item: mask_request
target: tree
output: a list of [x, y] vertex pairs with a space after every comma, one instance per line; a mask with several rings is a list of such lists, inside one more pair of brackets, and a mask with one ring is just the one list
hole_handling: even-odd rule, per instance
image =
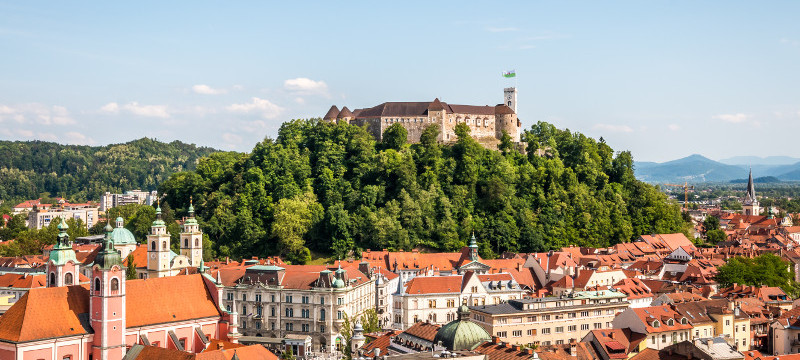
[[343, 312], [343, 321], [342, 326], [340, 329], [340, 334], [345, 340], [342, 345], [342, 352], [344, 356], [344, 359], [350, 360], [352, 359], [351, 346], [351, 339], [353, 336], [353, 329], [354, 325], [352, 319], [347, 313]]
[[704, 219], [703, 223], [703, 227], [706, 232], [714, 230], [719, 230], [720, 222], [718, 218], [714, 216], [709, 215]]
[[800, 287], [794, 280], [794, 273], [790, 269], [789, 264], [778, 256], [770, 253], [766, 253], [755, 258], [734, 257], [728, 260], [726, 264], [717, 268], [718, 272], [715, 278], [721, 287], [728, 287], [734, 284], [740, 284], [754, 286], [762, 286], [779, 287], [785, 292], [793, 296], [797, 296]]
[[398, 123], [394, 123], [385, 130], [384, 130], [382, 142], [385, 148], [388, 149], [400, 150], [407, 142], [408, 133], [406, 129], [402, 124]]
[[725, 232], [724, 231], [719, 229], [714, 229], [716, 230], [710, 230], [706, 232], [706, 239], [710, 244], [714, 244], [715, 245], [721, 241], [722, 241], [726, 240], [727, 236]]
[[364, 312], [360, 318], [361, 323], [365, 333], [373, 333], [381, 331], [380, 323], [379, 318], [377, 312], [374, 308], [368, 308]]
[[135, 264], [133, 255], [132, 253], [128, 255], [126, 259], [127, 263], [126, 274], [126, 279], [129, 280], [133, 280], [137, 279], [136, 264]]
[[314, 194], [309, 192], [297, 197], [290, 199], [281, 199], [276, 206], [274, 214], [274, 221], [272, 224], [272, 235], [278, 240], [278, 244], [283, 255], [292, 255], [295, 260], [305, 261], [311, 256], [305, 247], [304, 236], [319, 219], [319, 215], [322, 211], [321, 206], [317, 203]]

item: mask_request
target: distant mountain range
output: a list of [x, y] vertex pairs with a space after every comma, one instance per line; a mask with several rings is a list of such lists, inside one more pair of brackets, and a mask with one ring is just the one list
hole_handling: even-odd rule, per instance
[[788, 181], [800, 181], [800, 159], [782, 156], [776, 156], [763, 158], [746, 156], [734, 157], [717, 161], [709, 159], [701, 155], [695, 154], [687, 157], [662, 163], [648, 162], [635, 162], [635, 175], [641, 180], [649, 182], [665, 183], [670, 182], [738, 182], [747, 178], [749, 169], [752, 168], [755, 179], [754, 181], [761, 182]]

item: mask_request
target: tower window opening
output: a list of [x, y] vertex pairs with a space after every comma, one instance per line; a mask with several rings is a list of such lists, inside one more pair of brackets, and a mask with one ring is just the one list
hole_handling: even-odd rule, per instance
[[71, 273], [66, 273], [65, 276], [64, 281], [65, 285], [73, 285], [73, 274]]
[[95, 278], [94, 285], [94, 290], [97, 292], [101, 291], [100, 290], [100, 280], [99, 278]]
[[111, 290], [114, 291], [118, 291], [119, 289], [119, 281], [117, 278], [113, 278], [111, 281]]

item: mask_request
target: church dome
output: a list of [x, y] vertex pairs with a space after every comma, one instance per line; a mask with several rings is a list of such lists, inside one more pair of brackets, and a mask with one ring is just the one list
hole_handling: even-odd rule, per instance
[[471, 350], [475, 348], [483, 342], [490, 340], [490, 336], [484, 328], [469, 320], [470, 309], [465, 305], [461, 305], [458, 310], [458, 319], [451, 322], [441, 327], [436, 334], [433, 343], [438, 344], [439, 342], [450, 351]]
[[112, 230], [111, 234], [111, 238], [115, 245], [137, 244], [134, 236], [132, 232], [122, 226], [122, 219], [118, 217], [117, 222], [117, 227]]
[[345, 286], [345, 284], [343, 280], [337, 278], [332, 284], [334, 288], [344, 288]]

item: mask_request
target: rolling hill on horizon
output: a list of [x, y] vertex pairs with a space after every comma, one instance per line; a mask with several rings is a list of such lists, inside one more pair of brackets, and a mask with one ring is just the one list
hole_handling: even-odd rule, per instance
[[[740, 181], [747, 178], [750, 169], [752, 169], [754, 176], [766, 180], [772, 178], [782, 181], [800, 181], [800, 161], [794, 158], [785, 156], [776, 156], [763, 158], [751, 156], [744, 156], [729, 158], [722, 161], [716, 161], [698, 154], [694, 154], [683, 158], [660, 163], [654, 162], [635, 162], [635, 175], [642, 181], [657, 183], [680, 182], [721, 182]], [[759, 160], [764, 161], [763, 163], [747, 163]], [[794, 160], [794, 163], [786, 163]]]

